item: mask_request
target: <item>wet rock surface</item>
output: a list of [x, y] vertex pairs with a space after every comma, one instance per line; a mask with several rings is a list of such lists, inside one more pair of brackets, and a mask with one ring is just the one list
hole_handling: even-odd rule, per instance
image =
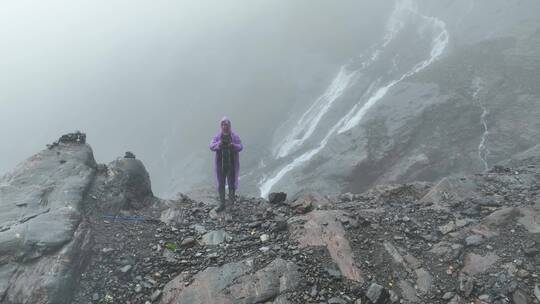
[[95, 177], [96, 167], [92, 151], [82, 139], [83, 133], [64, 135], [60, 141], [30, 158], [0, 180], [0, 303], [70, 303], [72, 292], [75, 287], [74, 281], [79, 275], [88, 259], [90, 250], [89, 228], [82, 211], [86, 198], [85, 194]]
[[[538, 229], [540, 214], [540, 165], [534, 162], [523, 163], [516, 167], [498, 167], [487, 173], [463, 177], [452, 177], [435, 184], [421, 183], [379, 186], [360, 194], [349, 193], [333, 197], [310, 194], [279, 202], [241, 196], [223, 212], [215, 213], [215, 198], [209, 193], [180, 195], [170, 201], [153, 197], [145, 168], [135, 158], [122, 158], [108, 165], [95, 165], [88, 145], [78, 143], [60, 144], [34, 157], [11, 174], [3, 178], [0, 188], [1, 218], [0, 303], [183, 303], [519, 303], [540, 303], [540, 236]], [[22, 242], [9, 233], [20, 231], [27, 234]], [[53, 282], [44, 280], [44, 274], [56, 270]], [[71, 210], [40, 223], [57, 210]], [[50, 175], [34, 175], [43, 171]]]
[[[102, 256], [96, 266], [99, 271], [91, 270], [85, 274], [76, 303], [100, 303], [91, 299], [96, 289], [101, 291], [99, 299], [110, 298], [129, 303], [318, 303], [507, 303], [526, 300], [530, 303], [538, 303], [534, 290], [539, 283], [539, 235], [533, 229], [539, 214], [539, 171], [529, 166], [517, 168], [497, 169], [485, 174], [457, 178], [437, 184], [420, 183], [380, 186], [361, 194], [349, 194], [327, 199], [323, 205], [312, 194], [277, 204], [258, 198], [241, 197], [223, 213], [214, 213], [215, 200], [194, 200], [184, 195], [156, 206], [136, 211], [155, 213], [144, 215], [154, 220], [133, 223], [111, 222], [103, 226], [103, 244], [96, 247], [98, 253], [109, 247], [114, 247], [117, 254]], [[121, 256], [132, 257], [133, 268], [126, 274], [121, 273]], [[165, 223], [157, 220], [175, 209], [176, 220]], [[295, 282], [290, 288], [278, 287], [278, 282]], [[299, 205], [311, 205], [309, 209], [298, 209]], [[108, 284], [94, 285], [105, 280], [111, 280]], [[476, 212], [464, 212], [473, 208]]]

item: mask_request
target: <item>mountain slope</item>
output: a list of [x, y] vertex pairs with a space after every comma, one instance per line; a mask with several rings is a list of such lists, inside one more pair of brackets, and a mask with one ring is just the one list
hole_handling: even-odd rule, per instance
[[379, 43], [365, 54], [343, 66], [330, 86], [303, 114], [291, 117], [290, 122], [277, 132], [273, 157], [263, 160], [264, 166], [251, 172], [249, 180], [259, 181], [248, 185], [266, 196], [275, 186], [293, 193], [313, 189], [337, 193], [348, 190], [361, 191], [380, 183], [418, 180], [435, 181], [449, 174], [463, 174], [486, 170], [491, 166], [533, 146], [540, 140], [540, 126], [537, 118], [540, 113], [540, 99], [537, 86], [540, 57], [539, 41], [540, 18], [528, 11], [538, 8], [538, 3], [527, 1], [518, 3], [498, 2], [488, 3], [455, 1], [447, 6], [419, 1], [396, 1], [396, 5], [388, 20], [386, 33]]

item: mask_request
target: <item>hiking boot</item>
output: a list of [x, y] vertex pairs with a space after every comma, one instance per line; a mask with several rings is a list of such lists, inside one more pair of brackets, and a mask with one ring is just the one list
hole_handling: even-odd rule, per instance
[[225, 204], [226, 202], [225, 197], [225, 193], [224, 191], [220, 191], [219, 196], [219, 203], [217, 207], [216, 206], [216, 211], [219, 212], [225, 209]]
[[224, 210], [225, 208], [225, 200], [220, 200], [218, 205], [215, 210], [217, 211], [215, 212], [220, 212]]
[[233, 189], [234, 190], [229, 190], [229, 201], [232, 203], [234, 203], [236, 200], [235, 190]]

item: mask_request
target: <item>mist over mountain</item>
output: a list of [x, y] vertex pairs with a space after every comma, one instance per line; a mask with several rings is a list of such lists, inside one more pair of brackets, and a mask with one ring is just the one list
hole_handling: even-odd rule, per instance
[[247, 180], [258, 182], [251, 184], [264, 196], [274, 189], [284, 189], [290, 192], [321, 191], [338, 193], [344, 191], [360, 192], [378, 184], [419, 180], [435, 181], [449, 174], [463, 174], [485, 171], [491, 166], [536, 145], [540, 139], [540, 101], [537, 86], [532, 84], [539, 81], [540, 37], [540, 17], [535, 13], [540, 7], [535, 1], [458, 1], [438, 2], [397, 0], [386, 20], [385, 31], [373, 46], [334, 71], [334, 79], [329, 81], [322, 94], [301, 110], [292, 113], [274, 137], [272, 155], [268, 156]]
[[[0, 2], [0, 283], [0, 304], [153, 304], [304, 304], [308, 303], [353, 304], [431, 303], [436, 304], [540, 304], [540, 2], [536, 0], [397, 0], [388, 1], [328, 0], [267, 1], [259, 0], [138, 0], [52, 1], [8, 0]], [[220, 183], [214, 190], [214, 173]]]
[[30, 1], [5, 1], [0, 4], [0, 62], [4, 72], [0, 74], [0, 136], [6, 144], [0, 146], [0, 171], [4, 172], [62, 133], [77, 130], [85, 131], [98, 151], [97, 160], [107, 160], [129, 149], [146, 160], [157, 192], [166, 195], [189, 189], [194, 183], [211, 183], [210, 156], [207, 146], [223, 115], [229, 116], [249, 148], [243, 156], [245, 168], [249, 168], [267, 151], [273, 133], [291, 106], [311, 101], [331, 78], [335, 67], [347, 61], [376, 39], [383, 24], [379, 17], [391, 5], [352, 1], [340, 1], [339, 5], [325, 1], [269, 2], [265, 1], [103, 1], [84, 3], [57, 1], [36, 4]]
[[4, 172], [60, 133], [83, 129], [96, 147], [98, 160], [107, 160], [130, 149], [146, 161], [156, 193], [166, 196], [213, 184], [211, 154], [206, 148], [223, 115], [229, 116], [247, 148], [242, 154], [242, 192], [259, 195], [281, 187], [293, 193], [312, 189], [336, 192], [347, 190], [362, 191], [378, 183], [420, 180], [433, 181], [449, 174], [464, 174], [482, 170], [532, 146], [539, 141], [537, 80], [538, 76], [539, 4], [534, 1], [410, 1], [327, 1], [262, 2], [220, 1], [97, 2], [90, 4], [57, 1], [38, 5], [25, 1], [2, 3], [0, 34], [5, 46], [0, 49], [0, 60], [5, 71], [0, 76], [0, 134], [6, 144], [1, 146], [0, 171]]

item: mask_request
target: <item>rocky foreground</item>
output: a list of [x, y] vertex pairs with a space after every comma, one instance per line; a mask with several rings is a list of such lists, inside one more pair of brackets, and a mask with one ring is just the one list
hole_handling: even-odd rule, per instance
[[194, 303], [540, 303], [540, 157], [533, 153], [494, 168], [489, 173], [463, 177], [448, 177], [435, 184], [421, 183], [379, 186], [361, 194], [344, 194], [334, 198], [311, 192], [291, 199], [283, 193], [274, 193], [268, 199], [241, 197], [223, 213], [217, 214], [212, 210], [216, 203], [211, 192], [198, 191], [169, 201], [153, 197], [148, 175], [142, 163], [131, 153], [107, 165], [97, 165], [83, 135], [71, 134], [28, 160], [0, 180], [0, 303]]

